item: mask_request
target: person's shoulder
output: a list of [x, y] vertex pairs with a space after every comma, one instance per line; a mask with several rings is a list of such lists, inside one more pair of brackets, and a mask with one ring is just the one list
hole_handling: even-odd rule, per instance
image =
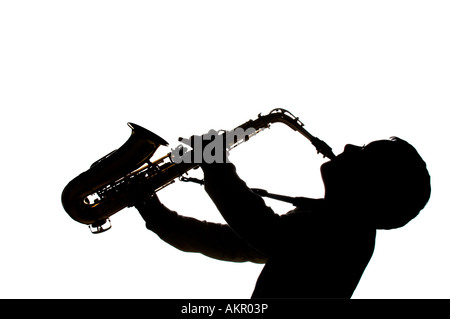
[[297, 227], [299, 226], [303, 229], [308, 228], [313, 229], [317, 227], [333, 227], [334, 222], [331, 220], [333, 220], [327, 212], [320, 209], [312, 210], [305, 210], [298, 207], [290, 211], [285, 214], [281, 215], [281, 220], [283, 225], [287, 227]]
[[299, 221], [306, 222], [311, 221], [311, 222], [317, 219], [318, 218], [318, 214], [314, 212], [310, 211], [303, 211], [298, 208], [292, 209], [294, 210], [289, 211], [285, 214], [281, 215], [281, 219], [288, 223], [291, 222], [301, 222]]

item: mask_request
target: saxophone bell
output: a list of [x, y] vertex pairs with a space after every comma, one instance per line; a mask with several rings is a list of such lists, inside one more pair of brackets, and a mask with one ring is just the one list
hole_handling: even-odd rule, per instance
[[157, 170], [149, 159], [161, 145], [169, 145], [164, 139], [140, 126], [133, 123], [127, 123], [132, 130], [131, 136], [120, 148], [110, 153], [93, 163], [88, 170], [80, 174], [67, 184], [62, 193], [62, 205], [70, 217], [76, 221], [88, 225], [93, 233], [104, 232], [112, 227], [108, 217], [131, 204], [130, 185], [143, 180], [145, 174], [152, 170]]

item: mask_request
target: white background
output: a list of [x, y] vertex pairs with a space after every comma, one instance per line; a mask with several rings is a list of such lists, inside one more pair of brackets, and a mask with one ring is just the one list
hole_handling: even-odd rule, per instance
[[[450, 5], [447, 1], [1, 1], [0, 6], [0, 55], [1, 155], [0, 298], [249, 298], [262, 266], [215, 261], [198, 254], [180, 252], [163, 242], [146, 228], [136, 210], [127, 209], [111, 217], [113, 228], [102, 235], [91, 235], [87, 227], [70, 219], [61, 206], [60, 195], [66, 184], [96, 160], [122, 145], [129, 136], [128, 120], [142, 125], [164, 138], [174, 147], [178, 145], [177, 138], [204, 133], [211, 129], [230, 129], [276, 107], [284, 107], [300, 117], [309, 132], [326, 141], [339, 154], [347, 143], [359, 145], [395, 135], [407, 140], [416, 147], [427, 163], [432, 179], [432, 197], [426, 209], [403, 229], [378, 232], [375, 252], [354, 294], [354, 298], [450, 298], [450, 219], [448, 205], [448, 119], [450, 72]], [[294, 196], [322, 197], [323, 191], [319, 168], [324, 161], [305, 138], [281, 124], [276, 124], [232, 152], [230, 159], [236, 164], [240, 175], [251, 186]], [[212, 221], [223, 221], [201, 186], [177, 183], [159, 193], [161, 200], [170, 208], [182, 214]], [[267, 204], [281, 215], [292, 208], [267, 199]], [[191, 175], [201, 178], [201, 170]]]

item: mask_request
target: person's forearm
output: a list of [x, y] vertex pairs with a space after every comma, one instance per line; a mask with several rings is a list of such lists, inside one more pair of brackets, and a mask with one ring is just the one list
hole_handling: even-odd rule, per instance
[[267, 207], [263, 199], [248, 188], [245, 182], [240, 179], [233, 164], [230, 163], [226, 164], [221, 164], [203, 165], [202, 168], [204, 172], [205, 184], [205, 189], [221, 213], [224, 218], [234, 231], [252, 245], [252, 246], [266, 254], [270, 254], [274, 243], [278, 237], [277, 233], [280, 216], [274, 213], [272, 209]]
[[182, 216], [162, 205], [155, 207], [153, 211], [145, 213], [145, 207], [138, 208], [146, 221], [146, 227], [155, 233], [164, 241], [174, 247], [185, 252], [196, 252], [201, 253], [209, 257], [225, 261], [242, 262], [249, 261], [257, 263], [263, 263], [267, 260], [265, 256], [251, 247], [234, 233], [228, 225], [225, 225], [198, 220], [191, 217]]

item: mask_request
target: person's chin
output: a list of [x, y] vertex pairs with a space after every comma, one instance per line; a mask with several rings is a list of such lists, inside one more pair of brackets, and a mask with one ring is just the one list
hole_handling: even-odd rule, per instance
[[324, 183], [329, 180], [329, 177], [332, 176], [333, 166], [334, 166], [332, 162], [330, 161], [328, 161], [321, 165], [320, 170], [322, 178], [322, 179], [324, 182]]

